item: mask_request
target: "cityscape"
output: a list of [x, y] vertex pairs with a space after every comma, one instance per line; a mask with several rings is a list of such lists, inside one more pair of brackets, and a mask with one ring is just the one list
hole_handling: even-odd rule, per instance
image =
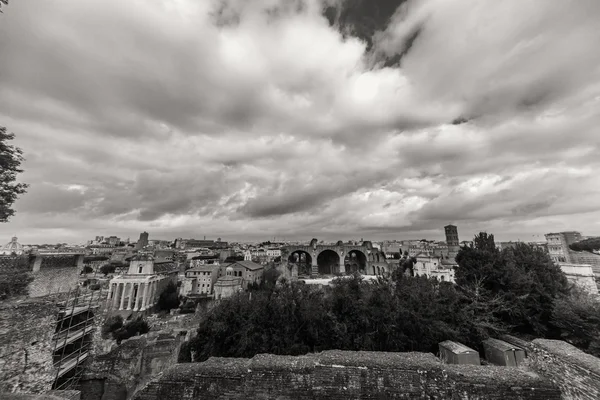
[[567, 2], [504, 0], [86, 0], [0, 0], [0, 400], [363, 400], [370, 399], [489, 400], [600, 400], [600, 134], [600, 28], [600, 1]]

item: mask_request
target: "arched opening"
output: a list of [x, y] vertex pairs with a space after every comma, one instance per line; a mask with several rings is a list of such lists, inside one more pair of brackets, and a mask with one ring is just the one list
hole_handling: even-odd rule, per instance
[[308, 252], [301, 250], [296, 250], [289, 255], [288, 262], [297, 265], [298, 272], [298, 276], [310, 276], [311, 272], [312, 264], [312, 258]]
[[339, 272], [340, 260], [339, 254], [332, 250], [327, 249], [318, 254], [317, 259], [318, 271], [320, 275], [330, 275]]
[[372, 275], [376, 275], [376, 267], [374, 266], [372, 266]]
[[377, 266], [377, 275], [381, 275], [381, 270], [379, 266]]
[[[367, 257], [362, 251], [358, 250], [349, 251], [344, 260], [345, 269], [347, 274], [352, 274], [356, 272], [359, 272], [363, 274], [367, 273], [366, 269], [367, 265]], [[373, 274], [375, 274], [375, 270], [373, 270]]]

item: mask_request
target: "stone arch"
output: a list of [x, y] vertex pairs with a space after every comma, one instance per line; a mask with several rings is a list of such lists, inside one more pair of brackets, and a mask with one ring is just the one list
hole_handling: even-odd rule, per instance
[[296, 249], [291, 251], [288, 257], [288, 263], [295, 264], [297, 267], [298, 275], [302, 276], [306, 275], [307, 276], [311, 274], [312, 261], [312, 257], [308, 251], [301, 249]]
[[324, 275], [330, 275], [339, 272], [340, 268], [340, 258], [339, 254], [335, 251], [331, 249], [324, 249], [318, 253], [316, 261], [317, 261], [318, 270], [319, 274]]
[[347, 253], [344, 259], [344, 262], [346, 273], [351, 274], [355, 272], [359, 272], [364, 274], [368, 273], [367, 272], [368, 259], [366, 254], [362, 250], [358, 249], [350, 249]]

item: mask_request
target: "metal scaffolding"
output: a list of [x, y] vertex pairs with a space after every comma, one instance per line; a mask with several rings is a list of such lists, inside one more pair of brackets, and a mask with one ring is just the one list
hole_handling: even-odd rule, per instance
[[65, 300], [57, 303], [59, 310], [57, 317], [56, 328], [53, 338], [53, 360], [56, 373], [52, 390], [72, 390], [76, 388], [83, 372], [83, 363], [89, 357], [92, 343], [92, 335], [95, 328], [94, 320], [101, 304], [102, 290], [93, 291], [86, 288], [78, 287], [68, 292]]

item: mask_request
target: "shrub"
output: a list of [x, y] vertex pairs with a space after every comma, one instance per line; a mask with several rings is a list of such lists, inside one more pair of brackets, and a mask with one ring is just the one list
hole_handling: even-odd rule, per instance
[[116, 315], [110, 317], [106, 319], [102, 327], [101, 334], [102, 332], [102, 337], [106, 338], [107, 337], [114, 332], [123, 327], [123, 319], [120, 315]]
[[106, 264], [101, 267], [100, 270], [104, 275], [105, 276], [106, 276], [110, 273], [114, 273], [116, 269], [116, 265], [112, 264]]
[[81, 274], [85, 274], [92, 273], [94, 271], [92, 267], [88, 266], [84, 266], [81, 272]]
[[177, 287], [174, 283], [170, 282], [169, 283], [160, 295], [157, 303], [157, 307], [159, 310], [166, 311], [179, 307], [180, 301], [177, 292]]

